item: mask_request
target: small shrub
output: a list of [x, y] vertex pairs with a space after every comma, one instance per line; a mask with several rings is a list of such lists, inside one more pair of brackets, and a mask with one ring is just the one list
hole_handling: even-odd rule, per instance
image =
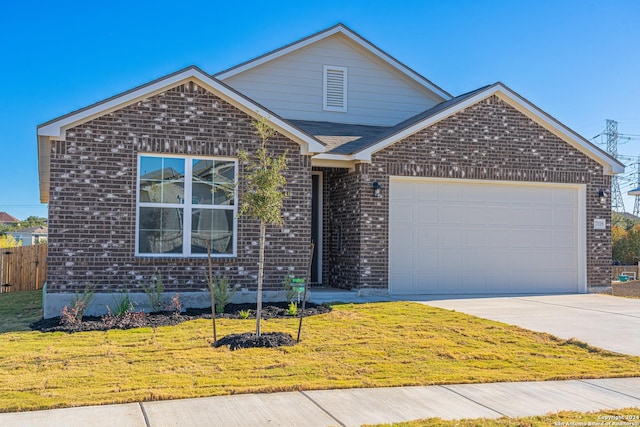
[[109, 307], [107, 306], [108, 313], [101, 318], [103, 324], [109, 329], [116, 328], [127, 329], [137, 327], [141, 327], [146, 325], [146, 314], [140, 310], [140, 312], [128, 311], [121, 316], [114, 315]]
[[162, 281], [162, 277], [161, 273], [158, 273], [153, 283], [148, 285], [142, 285], [143, 289], [149, 300], [152, 312], [158, 312], [163, 308], [162, 303], [162, 299], [164, 290], [164, 286]]
[[296, 303], [294, 302], [290, 302], [288, 306], [287, 313], [287, 315], [291, 316], [295, 316], [298, 312], [298, 308]]
[[118, 327], [125, 329], [137, 327], [141, 327], [146, 325], [146, 314], [142, 311], [137, 312], [129, 311], [123, 317], [119, 319], [118, 323]]
[[239, 315], [240, 319], [248, 319], [251, 313], [251, 310], [249, 309], [245, 310], [241, 310], [239, 311]]
[[105, 327], [109, 329], [113, 328], [116, 324], [118, 319], [117, 318], [117, 317], [113, 315], [109, 306], [107, 306], [107, 314], [101, 317], [101, 320]]
[[75, 296], [71, 306], [65, 306], [61, 313], [61, 318], [60, 322], [64, 325], [77, 325], [81, 323], [85, 312], [91, 303], [95, 293], [94, 287], [88, 286], [83, 290], [82, 294], [76, 290]]
[[182, 310], [182, 305], [179, 294], [177, 292], [172, 298], [170, 304], [166, 306], [167, 310], [172, 312], [174, 317], [175, 316], [179, 316]]
[[107, 309], [109, 310], [109, 315], [113, 314], [112, 315], [118, 318], [122, 318], [128, 313], [134, 311], [134, 307], [128, 292], [124, 292], [120, 298], [114, 298], [113, 312], [108, 305]]
[[233, 296], [236, 292], [235, 288], [230, 287], [229, 282], [229, 278], [217, 276], [213, 281], [212, 287], [215, 298], [215, 310], [217, 314], [224, 313], [224, 309], [226, 305], [230, 302]]
[[289, 267], [287, 274], [282, 282], [282, 287], [284, 290], [286, 295], [287, 301], [292, 301], [297, 298], [298, 294], [296, 288], [293, 284], [293, 279], [297, 278], [293, 273], [293, 267]]
[[65, 305], [62, 310], [60, 318], [60, 324], [67, 326], [79, 325], [82, 321], [82, 316], [79, 311], [84, 311], [85, 307], [80, 307], [80, 305], [76, 305], [71, 307]]

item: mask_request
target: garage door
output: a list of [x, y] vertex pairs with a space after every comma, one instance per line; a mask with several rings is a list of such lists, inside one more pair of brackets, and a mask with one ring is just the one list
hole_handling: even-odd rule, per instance
[[552, 184], [528, 184], [499, 182], [397, 178], [392, 177], [390, 184], [390, 222], [389, 227], [390, 293], [455, 294], [538, 293], [583, 292], [585, 288], [583, 237], [583, 189], [579, 186], [563, 186]]

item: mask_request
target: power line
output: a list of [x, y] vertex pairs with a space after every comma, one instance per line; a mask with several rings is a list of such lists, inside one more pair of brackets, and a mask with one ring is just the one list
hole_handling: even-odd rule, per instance
[[48, 205], [49, 204], [31, 205], [25, 205], [5, 204], [1, 204], [0, 202], [0, 206], [5, 207], [24, 207], [29, 208], [33, 207], [34, 208], [47, 207]]

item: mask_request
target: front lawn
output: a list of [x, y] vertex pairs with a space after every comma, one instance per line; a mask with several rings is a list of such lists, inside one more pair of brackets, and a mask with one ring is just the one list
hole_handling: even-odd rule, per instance
[[[211, 348], [211, 322], [205, 319], [190, 321], [177, 326], [74, 333], [8, 332], [0, 335], [0, 411], [16, 411], [71, 406], [207, 396], [238, 393], [339, 388], [590, 378], [640, 375], [640, 358], [614, 354], [588, 347], [582, 343], [557, 339], [552, 336], [415, 303], [395, 302], [357, 305], [335, 305], [333, 312], [306, 318], [301, 343], [295, 346], [276, 349], [246, 349], [233, 352], [226, 348]], [[253, 330], [256, 322], [249, 320], [221, 319], [218, 323], [218, 336]], [[263, 332], [282, 331], [295, 335], [298, 323], [295, 319], [263, 320]]]
[[25, 331], [30, 330], [29, 325], [43, 317], [42, 306], [42, 290], [26, 291], [0, 294], [0, 333], [12, 331]]

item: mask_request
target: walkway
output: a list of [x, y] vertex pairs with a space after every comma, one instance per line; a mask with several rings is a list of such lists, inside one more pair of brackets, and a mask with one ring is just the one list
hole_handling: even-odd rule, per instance
[[108, 427], [223, 426], [231, 427], [274, 426], [359, 426], [363, 424], [389, 423], [434, 417], [446, 419], [514, 417], [540, 415], [563, 410], [571, 410], [583, 412], [631, 407], [640, 407], [640, 378], [611, 379], [431, 386], [314, 391], [240, 395], [61, 409], [45, 411], [0, 414], [0, 425], [27, 427]]

